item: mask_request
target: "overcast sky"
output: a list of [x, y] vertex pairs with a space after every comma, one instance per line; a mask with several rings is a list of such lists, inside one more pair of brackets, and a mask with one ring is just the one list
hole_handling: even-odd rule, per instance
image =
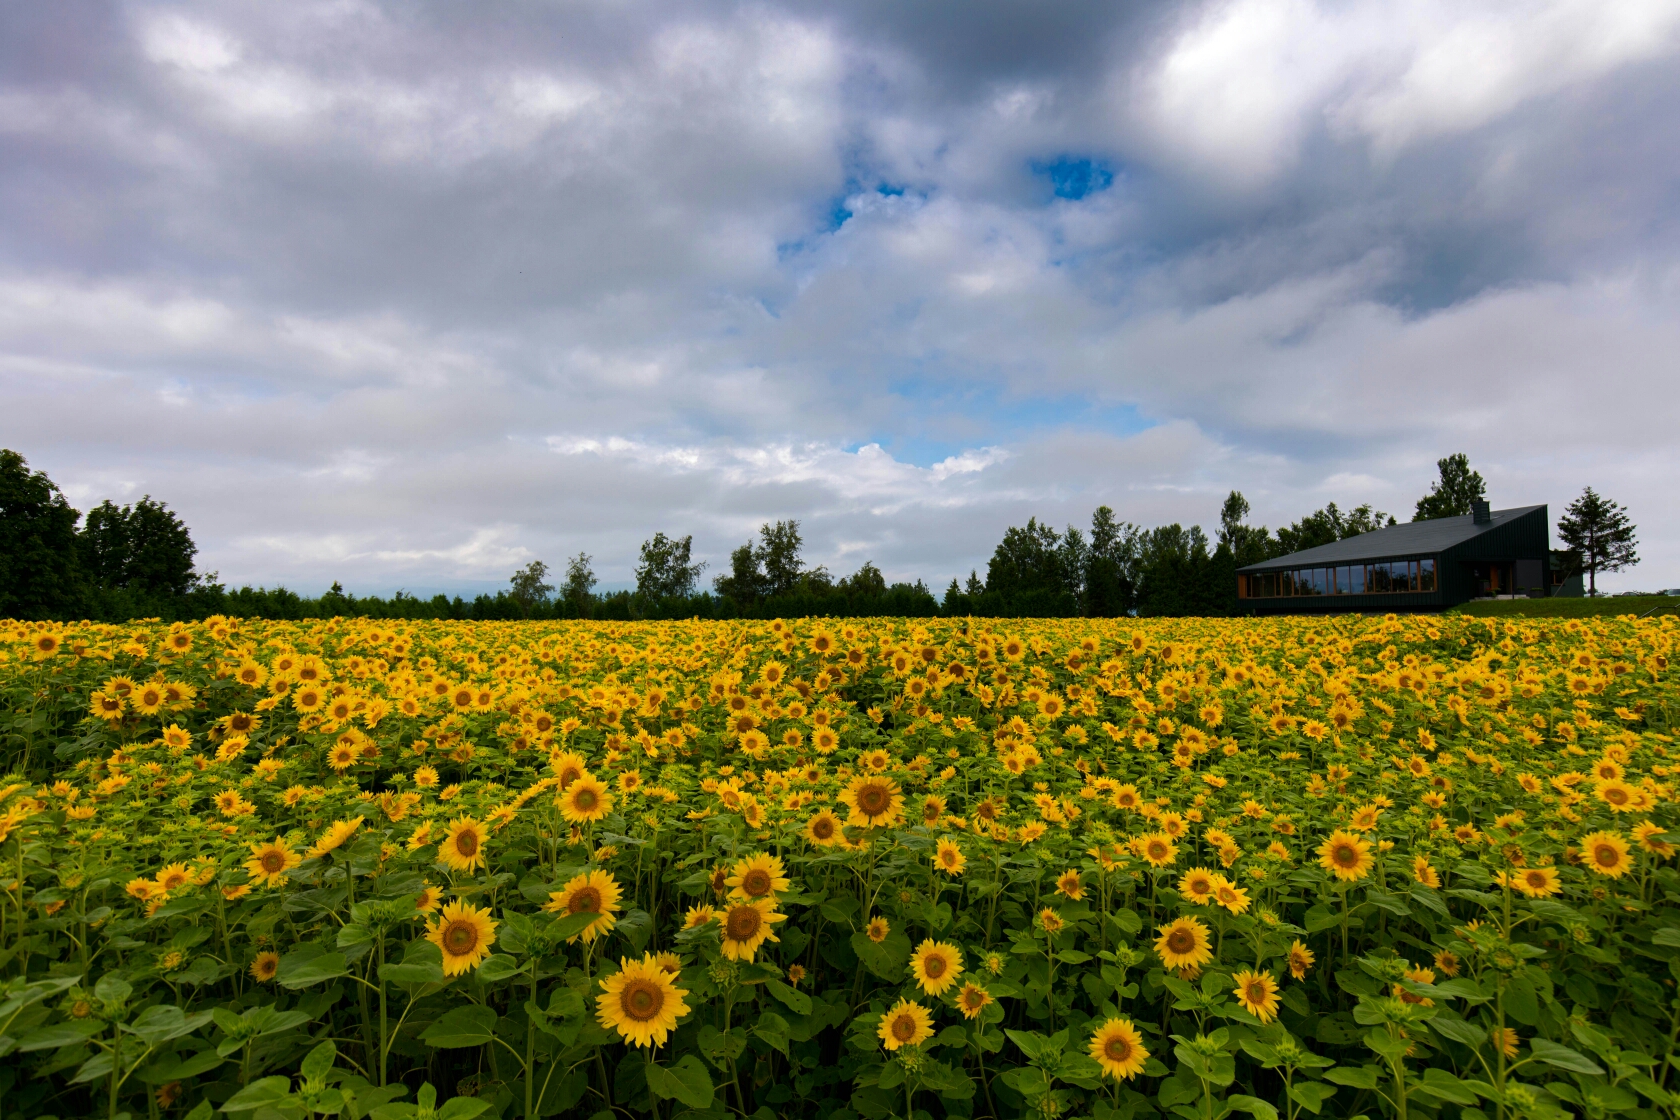
[[1680, 0], [1249, 0], [1189, 4], [1047, 3], [367, 2], [133, 4], [56, 1], [0, 5], [0, 440], [52, 475], [79, 508], [152, 494], [180, 512], [223, 581], [365, 592], [467, 590], [499, 584], [521, 563], [589, 551], [605, 585], [629, 582], [638, 544], [655, 531], [690, 534], [714, 573], [763, 520], [799, 518], [810, 559], [841, 575], [872, 559], [891, 577], [943, 583], [980, 567], [1005, 528], [1030, 516], [1085, 525], [1099, 503], [1140, 524], [1216, 524], [1221, 498], [1236, 487], [1272, 527], [1324, 505], [1369, 501], [1406, 519], [1446, 453], [1467, 451], [1496, 507], [1548, 502], [1554, 516], [1588, 484], [1630, 507], [1645, 562], [1601, 587], [1680, 587]]

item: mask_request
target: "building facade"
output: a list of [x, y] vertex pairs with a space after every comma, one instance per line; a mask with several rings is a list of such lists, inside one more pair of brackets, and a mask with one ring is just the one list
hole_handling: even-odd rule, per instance
[[1545, 504], [1494, 511], [1479, 501], [1474, 514], [1392, 526], [1238, 569], [1238, 596], [1240, 613], [1385, 612], [1442, 610], [1480, 597], [1542, 597], [1567, 590], [1562, 584], [1567, 573], [1555, 569], [1549, 544], [1549, 517]]

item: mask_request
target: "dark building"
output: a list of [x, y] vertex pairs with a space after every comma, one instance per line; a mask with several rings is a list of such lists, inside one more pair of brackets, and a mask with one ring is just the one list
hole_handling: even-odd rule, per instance
[[1240, 613], [1273, 613], [1441, 610], [1478, 598], [1570, 594], [1565, 571], [1554, 567], [1548, 542], [1549, 520], [1545, 504], [1494, 511], [1479, 501], [1474, 514], [1396, 525], [1240, 568], [1237, 576]]

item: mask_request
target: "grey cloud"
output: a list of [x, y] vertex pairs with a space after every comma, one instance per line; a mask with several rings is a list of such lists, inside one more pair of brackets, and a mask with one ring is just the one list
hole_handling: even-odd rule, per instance
[[[67, 484], [80, 503], [152, 492], [182, 510], [225, 578], [374, 588], [482, 585], [526, 557], [590, 550], [607, 579], [626, 580], [636, 544], [655, 529], [691, 532], [714, 566], [763, 519], [802, 517], [814, 559], [845, 571], [869, 557], [897, 576], [939, 580], [980, 565], [1004, 526], [1032, 515], [1081, 524], [1101, 501], [1136, 521], [1212, 521], [1225, 489], [1240, 486], [1272, 525], [1333, 499], [1407, 511], [1441, 453], [1468, 450], [1501, 499], [1563, 503], [1587, 481], [1635, 506], [1649, 561], [1630, 580], [1670, 584], [1680, 547], [1672, 490], [1679, 155], [1674, 4], [1641, 5], [1616, 40], [1579, 0], [1479, 14], [1446, 4], [1224, 2], [1168, 6], [982, 4], [390, 5], [367, 1], [276, 6], [66, 3], [0, 12], [0, 439]], [[1062, 156], [1100, 160], [1114, 185], [1082, 199], [1053, 199], [1039, 165]], [[1476, 36], [1507, 49], [1485, 83], [1442, 83], [1433, 67]]]

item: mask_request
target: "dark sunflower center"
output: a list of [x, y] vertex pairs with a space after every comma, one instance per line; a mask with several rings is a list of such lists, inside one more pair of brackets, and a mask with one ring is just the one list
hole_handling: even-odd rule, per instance
[[742, 878], [742, 889], [749, 897], [759, 897], [769, 893], [772, 883], [770, 875], [762, 869], [752, 869]]
[[456, 838], [455, 845], [459, 854], [465, 857], [475, 856], [479, 848], [479, 839], [475, 832], [468, 830], [460, 833]]
[[646, 980], [638, 980], [628, 983], [621, 994], [621, 1007], [625, 1015], [632, 1019], [645, 1022], [654, 1018], [662, 1008], [665, 995], [658, 985]]
[[1608, 867], [1613, 866], [1618, 862], [1618, 852], [1608, 844], [1595, 849], [1594, 856], [1595, 860], [1599, 865]]
[[934, 955], [927, 958], [924, 964], [924, 970], [929, 978], [936, 979], [945, 974], [947, 970], [947, 964], [941, 956]]
[[888, 796], [884, 788], [876, 785], [867, 785], [860, 790], [857, 798], [860, 809], [867, 815], [874, 816], [884, 813], [888, 803]]
[[479, 939], [478, 931], [472, 923], [458, 920], [446, 927], [442, 940], [449, 951], [455, 955], [463, 955], [469, 953], [477, 946]]
[[574, 804], [576, 808], [587, 811], [595, 808], [598, 802], [597, 796], [593, 789], [586, 789], [578, 790], [574, 798]]
[[602, 899], [599, 890], [594, 887], [583, 887], [573, 893], [567, 904], [568, 914], [587, 913], [600, 913]]
[[1249, 986], [1247, 990], [1247, 998], [1250, 1003], [1255, 1004], [1259, 1004], [1264, 1002], [1267, 994], [1263, 985], [1255, 983]]
[[1176, 954], [1182, 955], [1191, 952], [1195, 946], [1195, 938], [1193, 932], [1187, 929], [1180, 928], [1173, 931], [1168, 936], [1167, 943], [1169, 950]]
[[278, 873], [284, 867], [284, 855], [278, 851], [271, 850], [264, 853], [261, 857], [260, 864], [266, 873], [273, 874]]
[[828, 839], [833, 835], [834, 829], [833, 822], [826, 818], [820, 818], [813, 823], [812, 828], [813, 835], [820, 839]]
[[762, 916], [756, 907], [735, 907], [729, 913], [726, 920], [726, 930], [730, 940], [747, 941], [757, 935], [763, 923]]
[[1355, 866], [1359, 860], [1358, 850], [1350, 845], [1340, 845], [1335, 848], [1333, 856], [1334, 861], [1340, 866], [1347, 867]]
[[916, 1030], [916, 1021], [912, 1016], [906, 1013], [896, 1017], [891, 1024], [891, 1034], [900, 1042], [907, 1042], [914, 1037]]
[[1113, 1062], [1122, 1063], [1129, 1059], [1132, 1053], [1132, 1047], [1129, 1041], [1122, 1036], [1110, 1037], [1105, 1046], [1105, 1054]]

